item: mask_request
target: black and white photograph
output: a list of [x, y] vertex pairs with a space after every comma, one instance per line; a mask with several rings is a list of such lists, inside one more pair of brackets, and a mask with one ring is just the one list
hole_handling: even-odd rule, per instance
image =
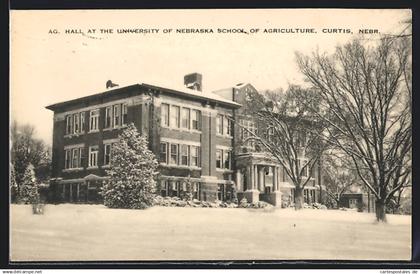
[[10, 177], [9, 262], [38, 262], [149, 261], [294, 261], [298, 260], [359, 261], [412, 261], [412, 12], [408, 9], [215, 9], [83, 10], [10, 10]]

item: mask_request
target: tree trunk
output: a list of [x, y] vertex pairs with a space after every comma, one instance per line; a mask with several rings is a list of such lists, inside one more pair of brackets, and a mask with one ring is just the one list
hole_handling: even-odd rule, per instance
[[299, 187], [296, 187], [294, 192], [295, 206], [295, 210], [299, 210], [303, 208], [304, 199], [303, 194], [303, 188]]
[[386, 209], [385, 202], [381, 200], [376, 200], [375, 203], [376, 218], [378, 222], [387, 222], [386, 217]]

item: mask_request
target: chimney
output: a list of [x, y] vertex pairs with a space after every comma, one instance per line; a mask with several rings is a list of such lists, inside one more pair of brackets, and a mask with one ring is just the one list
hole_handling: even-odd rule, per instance
[[199, 91], [202, 91], [202, 75], [198, 73], [190, 73], [192, 74], [185, 75], [184, 78], [184, 85], [188, 88]]

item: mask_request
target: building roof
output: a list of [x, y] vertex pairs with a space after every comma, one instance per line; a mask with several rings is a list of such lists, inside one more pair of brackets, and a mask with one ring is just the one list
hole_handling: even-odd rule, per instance
[[74, 99], [53, 104], [46, 106], [46, 108], [50, 110], [55, 111], [60, 108], [84, 102], [88, 100], [92, 100], [104, 98], [115, 95], [125, 93], [128, 95], [130, 91], [135, 91], [139, 92], [143, 89], [152, 90], [156, 90], [167, 94], [171, 94], [194, 100], [207, 101], [235, 108], [241, 107], [241, 105], [233, 101], [224, 98], [218, 95], [211, 92], [205, 92], [193, 90], [185, 87], [177, 87], [176, 89], [160, 86], [162, 85], [155, 85], [142, 83], [121, 87], [117, 87], [105, 90], [104, 92], [97, 93], [90, 95]]

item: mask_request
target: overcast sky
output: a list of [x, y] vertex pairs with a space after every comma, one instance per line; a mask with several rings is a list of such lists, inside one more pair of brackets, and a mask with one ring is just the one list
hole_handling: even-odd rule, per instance
[[[50, 104], [105, 91], [105, 82], [110, 79], [121, 86], [139, 83], [161, 84], [173, 88], [182, 86], [184, 74], [198, 72], [202, 74], [204, 93], [246, 82], [253, 84], [258, 90], [286, 88], [289, 83], [301, 83], [302, 79], [295, 62], [295, 51], [308, 54], [317, 49], [332, 53], [337, 44], [342, 44], [358, 36], [359, 29], [376, 29], [381, 33], [398, 33], [403, 27], [401, 22], [412, 17], [409, 10], [283, 10], [155, 10], [139, 11], [129, 10], [109, 11], [11, 11], [11, 118], [21, 123], [30, 123], [36, 127], [37, 135], [51, 145], [52, 137], [53, 114], [44, 107]], [[297, 28], [314, 29], [318, 33], [300, 34], [265, 34], [261, 32], [266, 29], [284, 29]], [[217, 34], [218, 29], [260, 29], [257, 34]], [[117, 34], [120, 29], [159, 29], [159, 34]], [[214, 34], [176, 33], [176, 29], [185, 29], [210, 28], [214, 30]], [[333, 33], [323, 34], [322, 29], [350, 29], [353, 34]], [[66, 29], [82, 30], [84, 34], [65, 34]], [[101, 34], [98, 29], [114, 29], [114, 34]], [[363, 39], [377, 39], [379, 34], [363, 35]], [[87, 34], [87, 29], [96, 29], [96, 33]], [[174, 29], [168, 34], [163, 34], [163, 29]], [[59, 30], [59, 34], [48, 34], [53, 29]]]

